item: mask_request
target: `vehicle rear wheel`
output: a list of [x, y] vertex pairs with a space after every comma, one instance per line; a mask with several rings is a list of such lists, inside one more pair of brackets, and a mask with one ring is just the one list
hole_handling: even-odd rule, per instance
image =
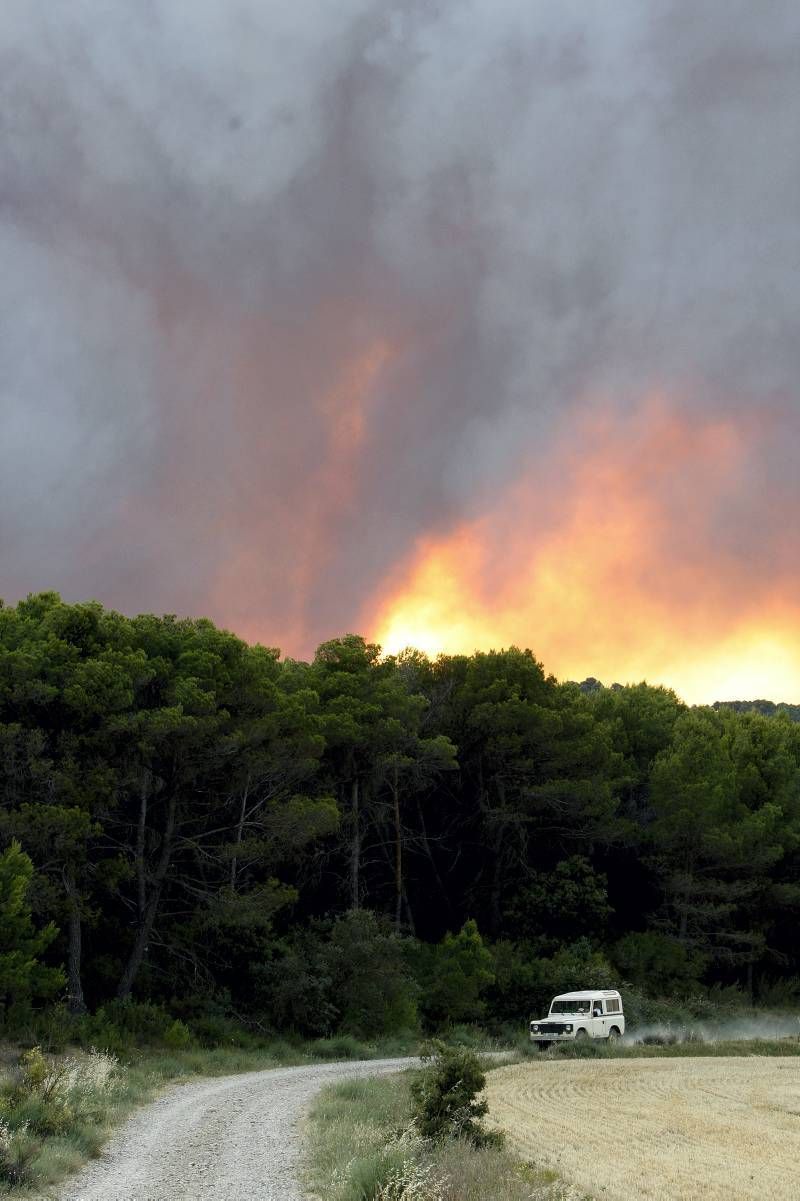
[[582, 1041], [588, 1039], [588, 1032], [582, 1028], [577, 1030], [575, 1034], [575, 1041]]
[[608, 1037], [608, 1043], [616, 1043], [621, 1037], [619, 1029], [617, 1027], [613, 1027], [609, 1030]]

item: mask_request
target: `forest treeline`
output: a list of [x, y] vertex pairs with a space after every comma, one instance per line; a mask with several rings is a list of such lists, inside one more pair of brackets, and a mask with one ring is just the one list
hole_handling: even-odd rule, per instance
[[481, 1018], [521, 1022], [552, 988], [625, 981], [650, 993], [680, 995], [733, 984], [756, 997], [797, 982], [800, 894], [800, 727], [788, 714], [687, 707], [669, 690], [645, 685], [608, 688], [558, 683], [527, 650], [427, 658], [414, 651], [383, 658], [376, 647], [355, 634], [324, 643], [310, 663], [281, 658], [276, 649], [249, 645], [205, 620], [120, 615], [94, 603], [70, 605], [48, 592], [0, 609], [0, 999], [9, 1021], [16, 1010], [61, 995], [74, 1013], [133, 998], [160, 1003], [188, 1019], [229, 1014], [262, 1028], [318, 1035], [342, 1028], [365, 1034]]

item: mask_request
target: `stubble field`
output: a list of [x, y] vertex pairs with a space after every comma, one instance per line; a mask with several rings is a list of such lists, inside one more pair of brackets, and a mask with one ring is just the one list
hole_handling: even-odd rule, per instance
[[557, 1170], [565, 1180], [596, 1197], [616, 1201], [752, 1201], [756, 1198], [795, 1201], [800, 1195], [800, 1058], [704, 1058], [537, 1061], [495, 1070], [488, 1078], [487, 1092], [492, 1120], [506, 1131], [513, 1147], [524, 1158]]

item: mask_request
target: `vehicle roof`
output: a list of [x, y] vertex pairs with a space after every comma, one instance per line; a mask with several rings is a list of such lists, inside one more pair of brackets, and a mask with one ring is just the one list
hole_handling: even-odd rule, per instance
[[620, 993], [616, 990], [600, 989], [594, 990], [584, 990], [555, 995], [554, 1000], [589, 999], [596, 996], [605, 997], [619, 997]]

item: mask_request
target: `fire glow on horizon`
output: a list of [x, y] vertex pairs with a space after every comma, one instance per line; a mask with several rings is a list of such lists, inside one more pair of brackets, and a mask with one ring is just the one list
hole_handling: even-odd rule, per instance
[[735, 554], [735, 530], [725, 529], [725, 515], [750, 464], [749, 451], [763, 434], [745, 419], [690, 414], [656, 397], [627, 419], [606, 405], [557, 446], [545, 467], [533, 464], [501, 493], [489, 510], [441, 535], [424, 538], [378, 596], [367, 628], [388, 654], [412, 645], [432, 656], [514, 645], [530, 647], [548, 670], [563, 680], [594, 676], [606, 683], [647, 681], [672, 687], [690, 704], [729, 699], [796, 699], [800, 691], [800, 602], [786, 601], [793, 593], [789, 580], [773, 576], [760, 579], [753, 566]]

